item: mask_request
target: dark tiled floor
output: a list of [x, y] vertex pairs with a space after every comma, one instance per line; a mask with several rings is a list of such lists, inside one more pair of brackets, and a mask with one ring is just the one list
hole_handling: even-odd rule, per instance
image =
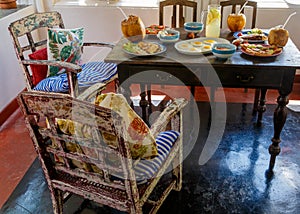
[[[268, 213], [272, 214], [283, 213], [298, 214], [300, 209], [300, 157], [299, 153], [300, 145], [300, 113], [289, 111], [289, 115], [281, 137], [282, 141], [282, 149], [280, 154], [277, 158], [273, 177], [268, 177], [266, 173], [269, 160], [268, 148], [273, 132], [272, 115], [276, 105], [269, 105], [263, 119], [263, 125], [260, 129], [254, 125], [255, 121], [251, 114], [252, 104], [242, 104], [232, 103], [227, 105], [227, 116], [225, 132], [217, 150], [209, 161], [203, 165], [198, 164], [199, 157], [207, 138], [208, 131], [207, 112], [209, 107], [206, 102], [198, 103], [200, 111], [200, 134], [191, 152], [184, 161], [183, 187], [181, 192], [172, 192], [158, 213], [259, 213]], [[39, 163], [35, 161], [9, 199], [1, 209], [1, 213], [9, 214], [30, 213], [52, 213], [50, 197]], [[109, 213], [114, 211], [92, 204], [81, 203], [83, 199], [76, 197], [72, 197], [65, 205], [65, 213]], [[184, 139], [190, 139], [189, 135]]]

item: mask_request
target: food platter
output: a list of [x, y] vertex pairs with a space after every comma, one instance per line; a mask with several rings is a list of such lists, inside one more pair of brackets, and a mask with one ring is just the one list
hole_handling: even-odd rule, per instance
[[[257, 30], [261, 32], [258, 32], [254, 29], [247, 29], [245, 30], [239, 31], [234, 33], [233, 36], [238, 39], [240, 38], [249, 42], [250, 43], [263, 43], [268, 40], [268, 33], [264, 32], [265, 31]], [[259, 39], [256, 39], [257, 38]]]
[[241, 46], [241, 50], [244, 54], [257, 57], [274, 57], [280, 55], [282, 52], [282, 48], [277, 47], [273, 45], [259, 44], [242, 44]]
[[138, 56], [153, 56], [158, 55], [166, 51], [166, 47], [164, 45], [154, 42], [140, 42], [136, 43], [128, 42], [124, 44], [123, 43], [122, 50], [125, 52], [131, 55]]
[[213, 38], [205, 37], [201, 37], [199, 38], [181, 41], [176, 43], [175, 44], [174, 46], [177, 51], [183, 54], [190, 55], [200, 55], [204, 54], [211, 53], [211, 48], [212, 44], [217, 43], [231, 43], [227, 40], [222, 38]]
[[167, 27], [163, 25], [158, 25], [152, 24], [154, 25], [151, 25], [145, 28], [146, 32], [146, 34], [156, 34], [160, 31], [166, 29]]

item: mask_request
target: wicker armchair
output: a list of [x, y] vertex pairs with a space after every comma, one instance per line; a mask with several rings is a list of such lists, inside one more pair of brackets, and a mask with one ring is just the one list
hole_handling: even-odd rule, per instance
[[[18, 60], [23, 72], [25, 78], [27, 90], [38, 90], [52, 92], [56, 92], [69, 93], [71, 96], [76, 97], [83, 91], [91, 86], [95, 88], [95, 90], [103, 90], [103, 86], [117, 78], [116, 65], [112, 64], [110, 65], [100, 62], [87, 63], [81, 66], [67, 61], [48, 60], [47, 51], [47, 39], [44, 38], [47, 33], [47, 29], [64, 29], [65, 27], [60, 13], [53, 11], [54, 12], [35, 13], [15, 21], [9, 25], [8, 29], [12, 38]], [[65, 69], [67, 74], [66, 76], [59, 76], [63, 78], [47, 78], [44, 69], [47, 73], [48, 66], [54, 66], [60, 69]], [[115, 45], [108, 43], [93, 42], [91, 43], [83, 43], [82, 47], [93, 46], [104, 48], [111, 48]], [[38, 55], [30, 58], [29, 57], [34, 54]], [[41, 87], [41, 82], [43, 83]]]
[[[182, 110], [186, 103], [185, 99], [176, 99], [164, 110], [150, 129], [154, 137], [159, 150], [160, 143], [164, 143], [163, 150], [169, 147], [168, 151], [159, 151], [159, 155], [150, 159], [132, 158], [131, 143], [126, 140], [130, 134], [124, 125], [124, 118], [115, 111], [74, 98], [64, 94], [31, 91], [21, 93], [18, 98], [20, 106], [25, 117], [25, 121], [41, 164], [51, 195], [54, 213], [63, 213], [63, 193], [75, 194], [98, 203], [129, 213], [142, 213], [145, 208], [151, 208], [150, 214], [156, 212], [172, 189], [180, 191], [182, 183], [182, 138], [183, 134], [182, 125]], [[58, 123], [58, 118], [80, 124], [80, 130], [90, 130], [85, 134], [74, 132], [78, 134], [65, 134]], [[171, 128], [170, 133], [181, 133], [178, 135], [161, 139], [164, 133], [168, 133], [167, 128]], [[105, 139], [115, 139], [117, 143], [115, 146], [109, 145]], [[145, 173], [150, 176], [141, 179], [140, 175]], [[70, 149], [70, 144], [77, 150]], [[139, 123], [140, 128], [146, 124]], [[158, 199], [153, 198], [158, 195]], [[73, 131], [77, 129], [73, 127]]]

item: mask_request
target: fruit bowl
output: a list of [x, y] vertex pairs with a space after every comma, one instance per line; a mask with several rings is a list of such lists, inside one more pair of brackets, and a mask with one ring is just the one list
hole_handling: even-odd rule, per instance
[[212, 45], [212, 52], [217, 58], [221, 59], [225, 59], [229, 58], [234, 54], [236, 50], [236, 46], [232, 44], [216, 43]]
[[185, 23], [184, 24], [184, 30], [188, 32], [192, 32], [197, 33], [203, 32], [202, 31], [204, 27], [204, 24], [200, 22], [187, 22]]

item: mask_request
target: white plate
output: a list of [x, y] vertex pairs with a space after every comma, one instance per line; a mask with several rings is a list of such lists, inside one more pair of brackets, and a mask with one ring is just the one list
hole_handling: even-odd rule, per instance
[[143, 54], [139, 53], [133, 52], [127, 50], [123, 47], [122, 46], [123, 51], [129, 54], [136, 56], [152, 56], [160, 54], [166, 51], [166, 47], [164, 45], [154, 42], [148, 42], [151, 43], [156, 44], [160, 46], [160, 51], [153, 53], [149, 54], [151, 53], [141, 53]]
[[[188, 40], [181, 41], [174, 44], [176, 45], [174, 46], [177, 51], [183, 54], [190, 55], [200, 55], [204, 54], [209, 53], [211, 52], [211, 48], [209, 49], [207, 49], [203, 46], [209, 46], [213, 44], [210, 44], [204, 42], [207, 40], [212, 40], [216, 42], [217, 43], [230, 43], [228, 40], [221, 38], [199, 37], [201, 38], [197, 38]], [[195, 41], [204, 43], [203, 44], [201, 47], [195, 46], [192, 45], [193, 42], [196, 42]]]

